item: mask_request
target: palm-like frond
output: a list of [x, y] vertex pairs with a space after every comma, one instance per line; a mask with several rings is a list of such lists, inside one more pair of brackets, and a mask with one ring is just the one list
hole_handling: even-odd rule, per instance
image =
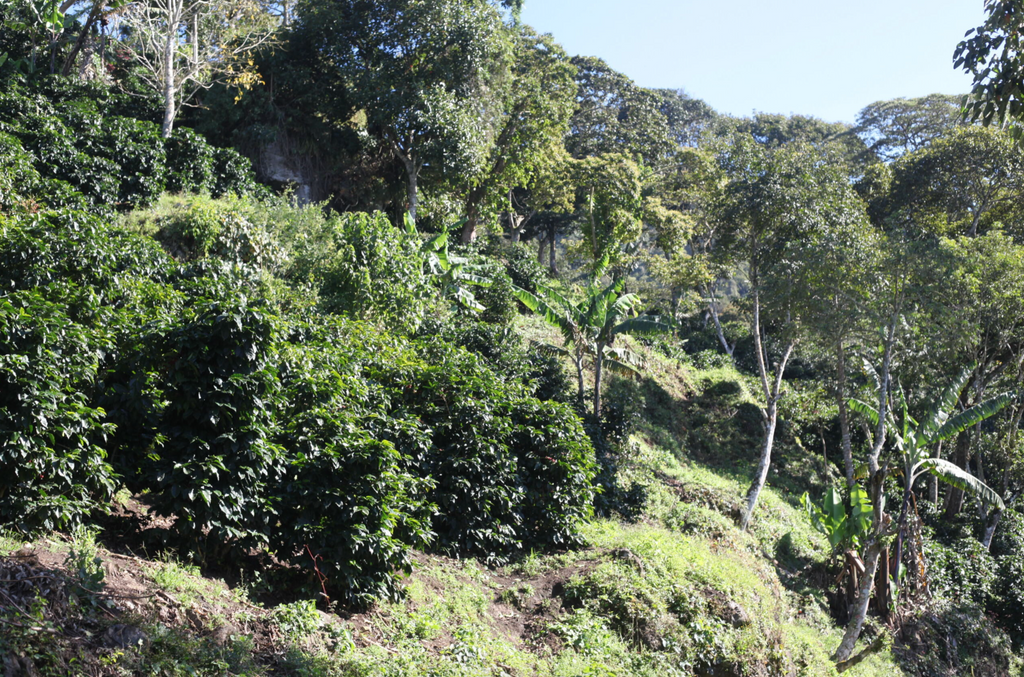
[[850, 398], [848, 401], [849, 408], [865, 417], [874, 426], [878, 426], [878, 411], [869, 404], [858, 399]]
[[547, 343], [534, 340], [530, 340], [530, 344], [534, 347], [542, 351], [563, 356], [571, 356], [571, 353], [562, 347]]
[[918, 463], [919, 470], [930, 472], [942, 481], [960, 489], [974, 494], [991, 504], [997, 505], [1000, 510], [1006, 509], [1004, 503], [999, 494], [979, 479], [945, 459], [929, 458]]
[[542, 299], [527, 291], [517, 287], [513, 287], [513, 293], [517, 299], [534, 312], [543, 316], [545, 321], [559, 329], [567, 340], [571, 340], [575, 333], [575, 328], [563, 312], [549, 304], [546, 299]]
[[950, 384], [935, 403], [932, 411], [924, 420], [920, 430], [926, 435], [939, 430], [947, 421], [949, 417], [949, 412], [953, 411], [961, 392], [966, 384], [974, 367], [967, 367], [961, 371], [959, 375]]
[[940, 426], [932, 437], [933, 441], [945, 440], [993, 415], [1011, 403], [1016, 396], [1012, 393], [1004, 393], [973, 406], [950, 419]]

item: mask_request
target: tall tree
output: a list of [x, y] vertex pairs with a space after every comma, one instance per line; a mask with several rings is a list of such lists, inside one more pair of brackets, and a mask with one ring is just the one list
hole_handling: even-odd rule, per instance
[[668, 120], [662, 110], [662, 98], [657, 92], [640, 87], [626, 76], [612, 69], [601, 58], [576, 56], [571, 60], [577, 68], [577, 108], [570, 122], [570, 131], [566, 141], [566, 149], [577, 159], [612, 153], [625, 154], [641, 161], [649, 167], [656, 167], [663, 163], [672, 151], [674, 145], [669, 134]]
[[889, 214], [904, 212], [903, 216], [914, 219], [920, 228], [935, 234], [946, 235], [964, 234], [972, 237], [984, 232], [998, 222], [1019, 237], [1024, 237], [1024, 211], [1019, 204], [1024, 194], [1024, 153], [1009, 135], [998, 130], [975, 127], [961, 127], [941, 136], [927, 147], [905, 156], [892, 165], [891, 201], [888, 207]]
[[164, 138], [170, 137], [179, 109], [200, 91], [216, 82], [231, 80], [242, 85], [250, 84], [256, 76], [251, 71], [248, 56], [254, 49], [268, 40], [276, 29], [276, 20], [266, 14], [257, 0], [140, 0], [129, 5], [119, 18], [119, 27], [122, 33], [122, 46], [129, 51], [137, 66], [136, 75], [162, 98], [165, 113], [162, 128]]
[[922, 149], [935, 139], [961, 124], [961, 112], [959, 97], [939, 94], [933, 94], [913, 99], [899, 98], [875, 102], [865, 107], [858, 113], [855, 131], [881, 161], [890, 162], [908, 153]]
[[562, 149], [563, 139], [575, 106], [576, 85], [573, 79], [575, 69], [562, 49], [547, 35], [539, 35], [527, 26], [520, 25], [513, 28], [513, 64], [508, 78], [497, 97], [500, 106], [494, 139], [490, 145], [482, 171], [465, 177], [464, 181], [469, 184], [465, 200], [466, 221], [461, 234], [463, 242], [473, 241], [483, 211], [494, 213], [509, 210], [508, 191], [542, 183], [553, 169], [548, 165], [557, 159]]
[[[807, 144], [791, 143], [771, 149], [740, 135], [722, 159], [729, 178], [717, 215], [720, 222], [726, 225], [718, 245], [724, 255], [747, 268], [751, 289], [747, 300], [762, 400], [763, 437], [758, 463], [741, 520], [741, 528], [748, 528], [770, 469], [785, 370], [803, 333], [801, 329], [808, 294], [806, 252], [827, 232], [863, 218], [863, 210], [846, 177], [842, 163]], [[769, 347], [769, 337], [776, 346]]]
[[706, 131], [712, 128], [718, 116], [712, 107], [702, 100], [691, 97], [683, 89], [659, 89], [654, 91], [660, 98], [660, 110], [665, 117], [670, 138], [681, 147], [697, 147]]
[[484, 0], [316, 0], [307, 0], [298, 7], [299, 30], [319, 47], [322, 59], [339, 68], [348, 84], [347, 98], [365, 117], [367, 130], [387, 144], [405, 169], [409, 213], [415, 218], [418, 213], [419, 181], [426, 168], [441, 177], [478, 175], [484, 169], [496, 134], [504, 121], [500, 104], [503, 84], [510, 78], [511, 48], [509, 34], [498, 8]]

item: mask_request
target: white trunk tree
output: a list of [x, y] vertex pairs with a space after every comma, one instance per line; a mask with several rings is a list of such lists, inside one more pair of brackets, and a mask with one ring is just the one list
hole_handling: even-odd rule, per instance
[[227, 82], [246, 89], [259, 80], [248, 57], [253, 50], [270, 39], [279, 20], [265, 13], [260, 4], [252, 0], [144, 0], [131, 4], [119, 19], [118, 25], [124, 46], [135, 60], [138, 77], [160, 96], [164, 107], [162, 134], [165, 139], [171, 135], [178, 112], [201, 90], [217, 82]]

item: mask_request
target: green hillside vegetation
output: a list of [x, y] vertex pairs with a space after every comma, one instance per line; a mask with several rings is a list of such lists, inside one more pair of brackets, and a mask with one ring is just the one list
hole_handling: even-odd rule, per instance
[[[595, 57], [572, 56], [519, 20], [520, 2], [488, 0], [256, 3], [234, 1], [14, 0], [0, 7], [0, 660], [4, 677], [64, 675], [613, 676], [1021, 675], [1024, 670], [1024, 456], [1019, 427], [1024, 408], [1024, 160], [1014, 103], [984, 69], [964, 111], [954, 96], [872, 102], [852, 126], [801, 116], [726, 117], [681, 90], [645, 90]], [[1016, 40], [1021, 27], [993, 19], [957, 48], [958, 64], [969, 70], [992, 60], [992, 44]]]

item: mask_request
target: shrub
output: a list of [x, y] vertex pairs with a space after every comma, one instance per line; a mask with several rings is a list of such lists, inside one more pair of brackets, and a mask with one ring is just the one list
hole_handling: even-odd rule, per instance
[[931, 575], [930, 586], [933, 594], [950, 600], [956, 603], [973, 603], [984, 606], [991, 596], [996, 578], [996, 568], [991, 556], [975, 538], [965, 538], [954, 541], [949, 547], [934, 541], [926, 541], [926, 555], [931, 563]]
[[[315, 342], [291, 348], [282, 362], [283, 406], [279, 419], [283, 424], [276, 441], [288, 452], [290, 461], [276, 495], [280, 524], [270, 535], [273, 548], [302, 567], [319, 571], [331, 588], [342, 590], [347, 601], [362, 604], [380, 597], [394, 598], [398, 594], [396, 572], [410, 570], [409, 546], [424, 546], [429, 538], [429, 511], [424, 500], [430, 480], [411, 475], [409, 460], [387, 436], [396, 437], [395, 422], [385, 416], [378, 398], [360, 374], [359, 363], [374, 346], [363, 337], [350, 336], [342, 349]], [[428, 444], [424, 430], [408, 424], [405, 428], [421, 447]]]
[[104, 155], [120, 165], [120, 183], [118, 201], [123, 207], [145, 206], [152, 203], [163, 192], [166, 182], [166, 153], [159, 129], [155, 124], [122, 117], [112, 117], [104, 120], [100, 137]]
[[[115, 487], [111, 466], [107, 465], [101, 444], [111, 428], [103, 422], [104, 412], [92, 405], [89, 397], [105, 346], [100, 326], [80, 324], [68, 315], [63, 304], [48, 301], [38, 291], [19, 291], [0, 298], [0, 521], [30, 533], [78, 526], [96, 503], [110, 499]], [[78, 302], [98, 310], [100, 300], [96, 295], [67, 285], [61, 290], [68, 295], [80, 294]]]
[[273, 441], [273, 401], [277, 391], [274, 348], [279, 331], [278, 320], [259, 300], [251, 301], [240, 295], [198, 299], [191, 319], [181, 322], [159, 338], [163, 346], [149, 344], [148, 350], [165, 359], [159, 434], [144, 472], [147, 484], [154, 492], [154, 509], [160, 514], [178, 516], [176, 530], [190, 540], [202, 555], [209, 551], [203, 540], [211, 542], [216, 555], [224, 544], [263, 545], [267, 540], [267, 526], [272, 514], [267, 505], [268, 486], [278, 483], [283, 473], [283, 452]]
[[241, 195], [251, 194], [257, 191], [257, 186], [250, 161], [233, 149], [227, 148], [215, 148], [213, 158], [213, 172], [214, 180], [212, 188], [212, 196], [217, 197], [230, 193]]
[[296, 243], [291, 278], [298, 280], [308, 280], [319, 290], [323, 308], [328, 312], [345, 314], [358, 319], [371, 319], [387, 327], [411, 331], [420, 325], [427, 315], [434, 294], [424, 270], [419, 239], [393, 227], [383, 214], [348, 213], [335, 215], [325, 223], [323, 233], [313, 233]]
[[215, 184], [215, 149], [207, 143], [203, 137], [186, 127], [180, 127], [172, 131], [171, 137], [165, 140], [166, 155], [169, 174], [166, 189], [172, 192], [188, 192], [203, 193], [210, 192]]

